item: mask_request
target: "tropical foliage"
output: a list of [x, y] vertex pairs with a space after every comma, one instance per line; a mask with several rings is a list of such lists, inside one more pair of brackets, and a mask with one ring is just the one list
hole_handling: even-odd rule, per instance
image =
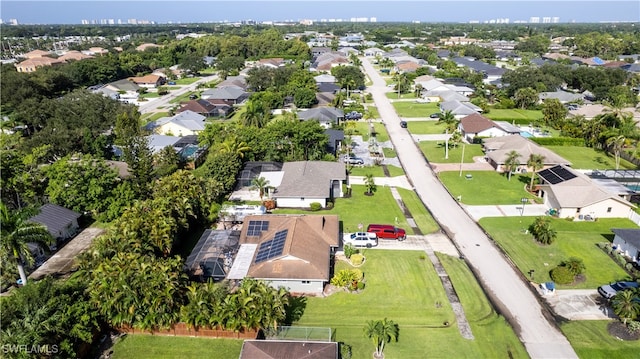
[[555, 240], [557, 236], [557, 232], [551, 227], [551, 222], [549, 218], [545, 217], [536, 217], [535, 221], [530, 225], [529, 230], [534, 237], [537, 241], [543, 244], [551, 244]]
[[399, 326], [391, 320], [385, 318], [382, 320], [369, 320], [364, 328], [364, 335], [371, 339], [375, 347], [375, 356], [380, 357], [383, 353], [383, 351], [386, 344], [392, 341], [398, 341], [399, 333]]

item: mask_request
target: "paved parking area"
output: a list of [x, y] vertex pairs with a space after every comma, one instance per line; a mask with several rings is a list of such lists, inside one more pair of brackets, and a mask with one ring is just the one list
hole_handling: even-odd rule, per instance
[[569, 320], [604, 320], [618, 318], [614, 315], [612, 310], [603, 298], [599, 295], [595, 289], [587, 289], [583, 290], [556, 290], [555, 293], [543, 295], [541, 294], [542, 298], [549, 303], [555, 313]]

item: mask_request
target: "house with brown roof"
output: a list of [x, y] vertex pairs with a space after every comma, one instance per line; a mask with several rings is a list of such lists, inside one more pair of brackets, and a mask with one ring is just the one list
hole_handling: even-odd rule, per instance
[[35, 72], [38, 68], [59, 65], [65, 63], [63, 60], [55, 59], [50, 57], [44, 56], [39, 57], [35, 56], [27, 59], [19, 63], [15, 64], [15, 66], [18, 72], [27, 72], [25, 73]]
[[51, 53], [50, 52], [37, 49], [32, 51], [31, 51], [22, 55], [21, 57], [23, 57], [27, 59], [38, 58], [43, 57], [47, 57], [51, 56]]
[[417, 69], [421, 67], [418, 63], [411, 61], [404, 61], [396, 63], [394, 70], [395, 72], [404, 73], [412, 73], [416, 71]]
[[532, 170], [527, 166], [527, 162], [531, 154], [540, 155], [544, 157], [544, 168], [552, 167], [559, 164], [569, 166], [570, 162], [548, 149], [539, 145], [532, 141], [519, 135], [508, 135], [506, 136], [487, 138], [483, 140], [483, 148], [485, 152], [485, 157], [490, 164], [499, 172], [505, 172], [503, 167], [508, 153], [514, 151], [520, 155], [518, 159], [520, 163], [515, 172], [525, 173]]
[[259, 59], [255, 66], [259, 66], [271, 68], [276, 68], [281, 67], [285, 65], [285, 60], [282, 58], [268, 58], [264, 59]]
[[500, 123], [491, 120], [477, 113], [465, 116], [461, 119], [458, 128], [462, 135], [468, 142], [472, 142], [475, 137], [497, 137], [520, 133], [519, 128], [504, 122]]
[[210, 101], [201, 99], [195, 99], [182, 104], [180, 108], [175, 112], [180, 113], [184, 111], [191, 111], [207, 117], [219, 117], [226, 118], [232, 114], [234, 110], [233, 107], [226, 104], [215, 104]]
[[587, 176], [564, 165], [558, 165], [536, 172], [541, 181], [538, 187], [541, 195], [544, 199], [544, 204], [553, 209], [559, 218], [571, 218], [577, 220], [594, 220], [598, 218], [627, 218], [636, 206], [622, 197], [610, 192], [605, 188], [598, 185]]
[[275, 288], [284, 287], [294, 294], [321, 294], [331, 275], [331, 255], [339, 245], [339, 220], [337, 215], [251, 215], [245, 217], [239, 240], [240, 246], [227, 276], [228, 280], [241, 280], [246, 277], [264, 280]]
[[144, 43], [136, 47], [136, 51], [144, 51], [151, 48], [157, 48], [162, 46], [156, 44], [150, 43]]
[[73, 61], [79, 61], [81, 60], [93, 58], [93, 56], [87, 55], [79, 51], [74, 50], [66, 52], [63, 56], [58, 57], [58, 60], [66, 62]]
[[285, 358], [322, 359], [338, 359], [338, 343], [334, 342], [306, 341], [294, 340], [244, 340], [240, 355], [240, 359], [262, 359]]
[[164, 85], [166, 81], [166, 78], [157, 74], [149, 74], [144, 76], [138, 77], [131, 77], [127, 79], [141, 87], [151, 88], [155, 88]]

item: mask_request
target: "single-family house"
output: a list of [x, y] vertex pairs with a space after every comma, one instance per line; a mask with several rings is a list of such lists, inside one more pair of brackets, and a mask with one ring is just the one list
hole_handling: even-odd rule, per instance
[[317, 84], [324, 83], [336, 83], [336, 77], [332, 75], [328, 74], [321, 74], [314, 77], [314, 79]]
[[31, 51], [20, 56], [18, 57], [22, 57], [28, 59], [36, 58], [45, 57], [51, 56], [51, 52], [46, 51], [37, 49], [32, 51]]
[[475, 137], [497, 137], [520, 133], [520, 129], [507, 123], [497, 123], [477, 113], [463, 117], [460, 121], [458, 128], [465, 140], [471, 143]]
[[352, 55], [350, 54], [353, 54], [357, 56], [360, 54], [360, 51], [350, 46], [346, 46], [338, 49], [337, 51], [348, 57]]
[[539, 102], [542, 102], [547, 99], [556, 99], [562, 103], [567, 103], [576, 102], [584, 100], [584, 96], [581, 94], [577, 94], [565, 91], [559, 90], [558, 91], [548, 92], [543, 92], [539, 93], [538, 98], [539, 96]]
[[328, 153], [332, 154], [337, 157], [339, 156], [339, 152], [341, 148], [344, 141], [344, 131], [335, 129], [327, 129], [323, 132], [328, 136], [327, 151]]
[[569, 166], [570, 162], [548, 149], [539, 145], [532, 141], [517, 134], [502, 136], [483, 139], [483, 148], [485, 152], [485, 157], [490, 164], [499, 172], [504, 172], [504, 165], [508, 152], [515, 151], [520, 155], [518, 158], [520, 164], [515, 172], [520, 172], [524, 173], [532, 170], [527, 166], [527, 162], [531, 154], [540, 155], [544, 157], [544, 168], [551, 167], [560, 164]]
[[336, 66], [345, 65], [350, 63], [349, 59], [343, 55], [337, 52], [326, 52], [316, 57], [310, 67], [310, 71], [329, 71]]
[[451, 111], [454, 116], [458, 119], [460, 119], [468, 115], [482, 112], [481, 108], [469, 102], [461, 102], [457, 100], [451, 101], [442, 101], [439, 105], [441, 112]]
[[394, 71], [400, 73], [412, 73], [416, 71], [417, 69], [421, 67], [418, 63], [411, 61], [400, 61], [402, 62], [397, 62], [394, 67]]
[[137, 77], [130, 77], [129, 80], [139, 86], [149, 88], [155, 88], [164, 85], [166, 81], [166, 78], [157, 74], [148, 74], [148, 75]]
[[227, 86], [227, 87], [208, 89], [202, 92], [201, 98], [207, 100], [221, 100], [231, 104], [239, 104], [245, 101], [249, 97], [249, 93], [245, 91], [241, 88], [232, 86]]
[[561, 218], [571, 218], [577, 220], [593, 220], [597, 218], [627, 218], [635, 206], [630, 202], [608, 191], [595, 183], [587, 176], [564, 165], [558, 165], [536, 172], [542, 183], [538, 186], [540, 195], [544, 198], [544, 203], [550, 208]]
[[240, 354], [240, 359], [261, 359], [284, 358], [324, 359], [339, 359], [338, 348], [338, 343], [334, 342], [297, 340], [244, 340]]
[[372, 48], [368, 48], [363, 51], [365, 57], [375, 57], [379, 55], [383, 55], [385, 52], [385, 51], [376, 47], [370, 47]]
[[49, 203], [40, 207], [38, 214], [28, 219], [31, 222], [38, 223], [44, 225], [53, 238], [59, 243], [73, 237], [79, 229], [79, 225], [78, 220], [81, 216], [81, 214], [58, 205]]
[[327, 47], [311, 47], [310, 52], [311, 50], [312, 57], [314, 57], [315, 58], [327, 53], [331, 53], [332, 52], [331, 48]]
[[185, 270], [190, 278], [202, 282], [206, 282], [210, 279], [217, 281], [225, 279], [233, 263], [233, 258], [236, 254], [239, 247], [240, 231], [231, 229], [218, 230], [206, 229], [185, 261]]
[[483, 82], [488, 83], [501, 79], [503, 74], [506, 72], [506, 69], [492, 65], [482, 61], [475, 59], [471, 57], [456, 57], [451, 60], [460, 66], [464, 66], [468, 68], [477, 73], [481, 73], [484, 77]]
[[38, 68], [43, 67], [48, 67], [58, 65], [65, 63], [63, 60], [56, 59], [45, 56], [40, 57], [35, 57], [29, 58], [21, 62], [14, 65], [18, 72], [24, 72], [28, 73], [35, 72]]
[[611, 230], [614, 234], [613, 246], [622, 253], [632, 259], [632, 261], [636, 262], [640, 261], [640, 229], [628, 228], [615, 228]]
[[217, 88], [232, 87], [236, 87], [246, 91], [248, 85], [247, 84], [246, 78], [247, 77], [238, 75], [239, 76], [229, 76], [223, 81], [216, 86]]
[[310, 204], [316, 202], [320, 203], [322, 207], [326, 206], [327, 202], [335, 198], [343, 197], [342, 186], [347, 180], [346, 167], [344, 163], [323, 161], [297, 161], [284, 163], [282, 170], [284, 173], [281, 184], [278, 186], [272, 196], [277, 202], [277, 207], [298, 208], [309, 208]]
[[333, 107], [319, 107], [300, 111], [297, 114], [299, 119], [302, 121], [314, 120], [319, 122], [323, 127], [328, 128], [332, 127], [333, 124], [337, 125], [344, 120], [344, 111], [341, 109]]
[[259, 59], [255, 65], [257, 67], [264, 67], [273, 68], [273, 69], [281, 67], [285, 65], [285, 59], [283, 58], [268, 58], [264, 59]]
[[296, 294], [318, 295], [322, 293], [325, 285], [329, 282], [331, 273], [331, 256], [339, 244], [339, 220], [337, 215], [271, 215], [251, 215], [244, 218], [239, 242], [240, 246], [227, 276], [228, 280], [241, 280], [247, 277], [263, 280], [275, 288], [283, 287]]
[[163, 117], [155, 121], [148, 123], [145, 127], [145, 129], [156, 134], [167, 135], [174, 135], [180, 137], [190, 135], [195, 135], [204, 130], [206, 117], [193, 111], [187, 110], [170, 117]]
[[81, 52], [80, 51], [72, 50], [73, 51], [68, 51], [64, 54], [62, 56], [58, 57], [58, 60], [66, 62], [73, 61], [79, 61], [81, 60], [93, 58], [93, 56], [88, 55]]
[[136, 51], [145, 51], [148, 49], [161, 47], [161, 46], [156, 44], [150, 43], [144, 43], [136, 47]]
[[118, 97], [119, 100], [125, 102], [130, 102], [138, 100], [140, 86], [127, 79], [122, 79], [107, 84], [105, 87], [106, 89], [117, 92], [119, 96]]
[[215, 104], [210, 101], [201, 99], [193, 100], [183, 103], [182, 103], [180, 108], [175, 111], [179, 113], [186, 111], [192, 111], [201, 115], [208, 117], [213, 117], [226, 118], [232, 114], [234, 110], [234, 107], [224, 104]]

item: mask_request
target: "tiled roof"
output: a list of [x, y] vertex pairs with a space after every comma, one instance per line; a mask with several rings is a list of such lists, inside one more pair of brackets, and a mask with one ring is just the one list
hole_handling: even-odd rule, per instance
[[488, 150], [487, 157], [499, 164], [503, 164], [507, 156], [507, 153], [513, 150], [520, 154], [519, 160], [521, 164], [525, 164], [531, 154], [536, 154], [544, 156], [544, 162], [546, 165], [561, 164], [569, 165], [570, 162], [548, 149], [540, 146], [534, 142], [527, 139], [517, 134], [498, 137], [484, 139], [483, 146]]
[[497, 126], [493, 122], [493, 121], [477, 113], [476, 113], [463, 117], [460, 122], [462, 128], [465, 133], [478, 133]]
[[330, 198], [331, 180], [346, 180], [346, 170], [345, 163], [321, 161], [298, 161], [296, 162], [288, 162], [284, 164], [282, 169], [285, 173], [282, 183], [276, 190], [273, 196], [275, 198], [289, 197]]

